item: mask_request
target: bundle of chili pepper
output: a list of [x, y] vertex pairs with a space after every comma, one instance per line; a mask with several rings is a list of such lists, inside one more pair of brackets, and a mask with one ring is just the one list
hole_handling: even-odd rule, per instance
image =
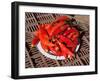
[[[32, 47], [34, 46], [40, 41], [42, 47], [46, 52], [50, 52], [55, 55], [58, 56], [64, 56], [66, 59], [67, 57], [70, 58], [75, 55], [74, 54], [76, 48], [79, 43], [78, 41], [79, 37], [79, 33], [77, 29], [73, 27], [74, 26], [70, 24], [72, 23], [68, 24], [70, 23], [67, 23], [72, 21], [71, 18], [70, 18], [66, 16], [62, 16], [60, 17], [53, 22], [49, 24], [45, 24], [39, 25], [39, 30], [35, 31], [34, 34], [35, 36], [32, 41]], [[75, 22], [75, 19], [74, 20]]]

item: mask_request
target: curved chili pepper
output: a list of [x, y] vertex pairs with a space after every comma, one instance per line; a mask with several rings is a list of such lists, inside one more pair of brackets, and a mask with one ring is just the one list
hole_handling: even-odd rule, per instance
[[41, 42], [41, 45], [45, 52], [48, 52], [49, 50], [48, 46]]
[[75, 38], [73, 42], [76, 46], [77, 45], [79, 44], [79, 39], [77, 38]]
[[39, 39], [45, 41], [43, 40], [48, 40], [49, 38], [47, 31], [43, 28], [40, 28], [39, 31]]
[[[61, 56], [62, 54], [60, 48], [61, 47], [57, 44], [56, 39], [54, 44], [54, 42], [50, 42], [49, 46], [48, 46], [51, 53], [57, 56]], [[52, 46], [52, 44], [53, 44], [53, 45]]]
[[42, 43], [44, 50], [46, 48], [48, 50], [47, 48], [50, 46], [54, 46], [55, 45], [48, 40], [50, 39], [47, 32], [44, 28], [41, 28], [39, 31], [39, 37], [41, 43]]
[[32, 46], [33, 47], [34, 46], [39, 42], [39, 38], [35, 37], [34, 37], [32, 41], [31, 47]]
[[68, 29], [69, 25], [66, 24], [58, 28], [53, 32], [51, 36], [54, 36], [62, 32], [67, 29]]
[[53, 54], [57, 56], [61, 56], [61, 51], [60, 51], [58, 46], [53, 46], [55, 47], [49, 47], [49, 48], [52, 53]]
[[64, 35], [59, 35], [59, 39], [61, 43], [62, 42], [67, 43], [65, 44], [69, 46], [67, 47], [71, 47], [75, 46], [73, 42], [68, 38], [63, 36]]
[[[47, 29], [48, 33], [51, 36], [58, 34], [59, 32], [62, 32], [63, 30], [66, 29], [66, 27], [68, 27], [69, 25], [64, 25], [66, 23], [65, 20], [69, 20], [69, 17], [66, 16], [62, 16], [57, 19], [55, 22], [52, 23], [52, 24], [49, 24], [45, 27]], [[58, 24], [57, 21], [60, 21]], [[63, 26], [64, 25], [64, 26]]]
[[65, 36], [69, 35], [68, 34], [76, 32], [77, 35], [79, 35], [79, 32], [74, 28], [75, 29], [66, 30], [64, 33]]
[[67, 37], [71, 39], [72, 39], [72, 35], [73, 36], [75, 32], [72, 32], [68, 34]]
[[39, 27], [40, 27], [38, 31], [35, 32], [35, 34], [40, 41], [42, 46], [44, 50], [48, 50], [46, 44], [48, 44], [48, 42], [47, 42], [49, 38], [47, 33], [45, 29], [44, 30], [44, 25], [39, 25]]
[[48, 30], [50, 29], [52, 25], [50, 24], [45, 24], [45, 29]]
[[38, 24], [38, 28], [40, 28], [32, 33], [37, 37], [39, 37], [39, 31], [42, 29], [44, 29], [45, 25], [43, 24], [39, 25]]
[[58, 41], [57, 41], [61, 49], [62, 53], [62, 55], [66, 58], [68, 56], [72, 57], [73, 55], [73, 54], [65, 45]]
[[70, 48], [75, 49], [76, 45], [68, 38], [63, 36], [64, 35], [59, 35], [59, 39], [61, 43], [62, 42], [66, 44], [67, 46], [68, 47], [72, 47]]
[[79, 33], [76, 33], [76, 31], [72, 37], [72, 40], [74, 40], [74, 39], [79, 37]]
[[50, 30], [47, 30], [49, 35], [52, 36], [57, 29], [58, 29], [65, 24], [65, 22], [61, 22], [51, 28]]
[[74, 52], [74, 51], [76, 47], [76, 46], [69, 38], [62, 36], [64, 35], [59, 35], [59, 39], [61, 43], [62, 42], [66, 44], [68, 48], [69, 47], [70, 47], [72, 52]]
[[78, 43], [78, 34], [74, 33], [72, 33], [72, 36], [70, 35], [67, 37], [70, 38], [76, 46]]

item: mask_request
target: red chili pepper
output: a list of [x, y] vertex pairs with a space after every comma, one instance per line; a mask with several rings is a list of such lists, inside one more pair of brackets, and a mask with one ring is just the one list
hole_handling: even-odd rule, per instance
[[79, 35], [78, 31], [75, 29], [69, 29], [71, 30], [66, 30], [64, 33], [65, 37], [66, 36], [71, 33], [75, 32]]
[[73, 54], [65, 45], [58, 41], [57, 41], [61, 49], [62, 53], [62, 55], [66, 58], [68, 56], [72, 57], [73, 55]]
[[45, 29], [48, 30], [53, 26], [50, 24], [45, 24]]
[[[36, 32], [36, 36], [37, 36], [41, 43], [43, 48], [47, 48], [46, 45], [47, 44], [49, 43], [47, 42], [49, 38], [47, 33], [45, 29], [44, 30], [44, 25], [40, 25], [40, 27], [38, 31]], [[37, 35], [37, 33], [38, 33], [38, 34]]]
[[38, 28], [40, 28], [32, 33], [37, 37], [39, 37], [39, 31], [43, 28], [44, 30], [45, 25], [43, 24], [39, 25], [38, 24]]
[[51, 37], [53, 35], [55, 31], [65, 24], [65, 22], [61, 22], [59, 23], [51, 28], [51, 29], [48, 30], [48, 33]]
[[72, 37], [72, 40], [74, 40], [74, 39], [79, 37], [79, 33], [77, 32], [76, 31]]
[[75, 38], [73, 42], [76, 46], [77, 45], [79, 44], [78, 38]]
[[32, 46], [31, 44], [32, 47], [36, 45], [39, 41], [40, 40], [36, 37], [34, 37], [32, 41]]
[[[52, 44], [54, 43], [48, 42], [48, 44], [40, 41], [41, 43], [42, 48], [47, 52], [50, 50], [52, 50], [50, 49], [56, 45]], [[54, 50], [53, 48], [52, 51]]]
[[48, 40], [49, 39], [48, 34], [44, 28], [41, 28], [39, 31], [39, 39], [42, 41]]
[[45, 44], [41, 42], [41, 45], [45, 52], [48, 52], [49, 50], [48, 46]]
[[49, 48], [52, 53], [53, 54], [57, 56], [61, 56], [61, 51], [60, 51], [58, 46], [52, 46], [54, 47], [49, 47]]
[[61, 43], [62, 42], [67, 43], [65, 44], [69, 47], [71, 47], [75, 46], [73, 42], [68, 38], [63, 36], [64, 35], [59, 35], [59, 39]]
[[51, 36], [54, 36], [62, 32], [67, 29], [68, 29], [69, 25], [66, 24], [58, 28], [53, 32]]
[[69, 38], [62, 36], [64, 35], [59, 35], [59, 39], [61, 43], [62, 42], [66, 44], [68, 48], [69, 47], [70, 47], [72, 52], [74, 52], [74, 51], [76, 47], [77, 46], [73, 43], [74, 42], [69, 39]]
[[72, 41], [72, 36], [73, 36], [75, 32], [72, 32], [67, 35], [65, 36], [71, 39]]
[[54, 46], [54, 44], [53, 44], [48, 40], [50, 39], [47, 32], [44, 27], [42, 28], [40, 28], [39, 33], [39, 37], [41, 43], [42, 43], [44, 50], [46, 47], [46, 49], [50, 46]]
[[56, 40], [54, 44], [54, 42], [50, 42], [48, 46], [51, 53], [57, 56], [61, 56], [61, 52], [60, 47], [57, 43]]
[[[66, 25], [63, 27], [64, 23], [65, 24], [65, 20], [69, 20], [69, 17], [65, 16], [62, 16], [60, 17], [52, 23], [47, 25], [45, 28], [47, 29], [49, 35], [52, 36], [56, 34], [57, 34], [67, 28], [65, 27], [68, 27], [68, 25]], [[56, 22], [61, 21], [58, 23]]]

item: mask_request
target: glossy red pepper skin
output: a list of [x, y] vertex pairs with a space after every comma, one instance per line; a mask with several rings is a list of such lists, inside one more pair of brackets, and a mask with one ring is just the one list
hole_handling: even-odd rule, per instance
[[66, 30], [64, 33], [65, 36], [69, 34], [70, 33], [74, 33], [75, 32], [79, 35], [78, 31], [74, 28], [72, 29]]
[[50, 46], [54, 46], [55, 45], [48, 40], [50, 39], [48, 34], [45, 28], [46, 27], [42, 27], [39, 29], [39, 33], [37, 34], [39, 34], [39, 38], [43, 48], [47, 51], [47, 49], [48, 51]]
[[74, 41], [72, 41], [68, 38], [62, 35], [59, 35], [59, 41], [66, 44], [67, 48], [68, 46], [73, 53], [76, 47], [76, 45], [72, 42]]
[[75, 38], [73, 42], [76, 46], [77, 45], [79, 44], [79, 39], [77, 38]]
[[33, 38], [31, 46], [34, 47], [39, 41], [39, 30], [33, 32], [34, 36], [34, 38]]
[[42, 47], [46, 53], [47, 51], [48, 53], [49, 49], [48, 46], [45, 44], [41, 42], [40, 42]]
[[68, 29], [69, 25], [66, 24], [64, 25], [60, 27], [59, 27], [55, 30], [54, 31], [51, 36], [53, 36], [57, 35], [67, 29]]
[[42, 25], [38, 25], [38, 27], [39, 29], [33, 32], [33, 36], [34, 35], [37, 37], [39, 37], [39, 31], [46, 26], [43, 24]]
[[[49, 42], [49, 38], [47, 33], [44, 29], [40, 29], [39, 32], [39, 37], [40, 41], [43, 45], [44, 48], [47, 48], [49, 47], [47, 46]], [[49, 49], [45, 49], [47, 50]]]
[[49, 48], [52, 53], [53, 54], [57, 56], [61, 56], [62, 53], [61, 52], [59, 49], [59, 47], [55, 45], [56, 46], [49, 46]]
[[72, 57], [73, 55], [73, 54], [65, 45], [58, 41], [57, 41], [61, 49], [62, 54], [65, 58], [69, 56]]
[[51, 36], [52, 36], [57, 29], [58, 29], [65, 24], [65, 22], [62, 22], [58, 23], [58, 24], [51, 27], [47, 30], [50, 37]]
[[51, 24], [45, 24], [45, 28], [47, 31], [53, 26]]
[[79, 37], [79, 32], [75, 32], [73, 36], [72, 35], [72, 40], [73, 40]]
[[34, 37], [32, 41], [32, 47], [36, 45], [39, 41], [39, 38], [35, 37]]
[[[51, 24], [50, 24], [45, 27], [47, 30], [49, 35], [52, 36], [53, 36], [59, 33], [60, 32], [61, 32], [70, 26], [67, 24], [66, 24], [65, 20], [69, 20], [70, 19], [66, 16], [61, 16], [61, 17], [56, 20], [56, 21]], [[59, 21], [59, 22], [58, 23], [58, 21]]]

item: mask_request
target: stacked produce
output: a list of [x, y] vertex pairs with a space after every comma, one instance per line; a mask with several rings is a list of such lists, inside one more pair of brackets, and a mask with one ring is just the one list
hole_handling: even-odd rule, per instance
[[73, 57], [77, 46], [78, 44], [79, 46], [79, 31], [75, 28], [78, 26], [74, 23], [76, 23], [76, 20], [72, 18], [70, 18], [67, 16], [62, 16], [58, 18], [53, 22], [49, 24], [45, 24], [39, 25], [39, 30], [38, 30], [34, 32], [33, 33], [35, 37], [33, 38], [32, 43], [32, 47], [36, 45], [39, 41], [40, 42], [42, 47], [45, 51], [46, 52], [51, 53], [56, 56], [64, 56], [66, 58], [72, 58], [72, 55]]

